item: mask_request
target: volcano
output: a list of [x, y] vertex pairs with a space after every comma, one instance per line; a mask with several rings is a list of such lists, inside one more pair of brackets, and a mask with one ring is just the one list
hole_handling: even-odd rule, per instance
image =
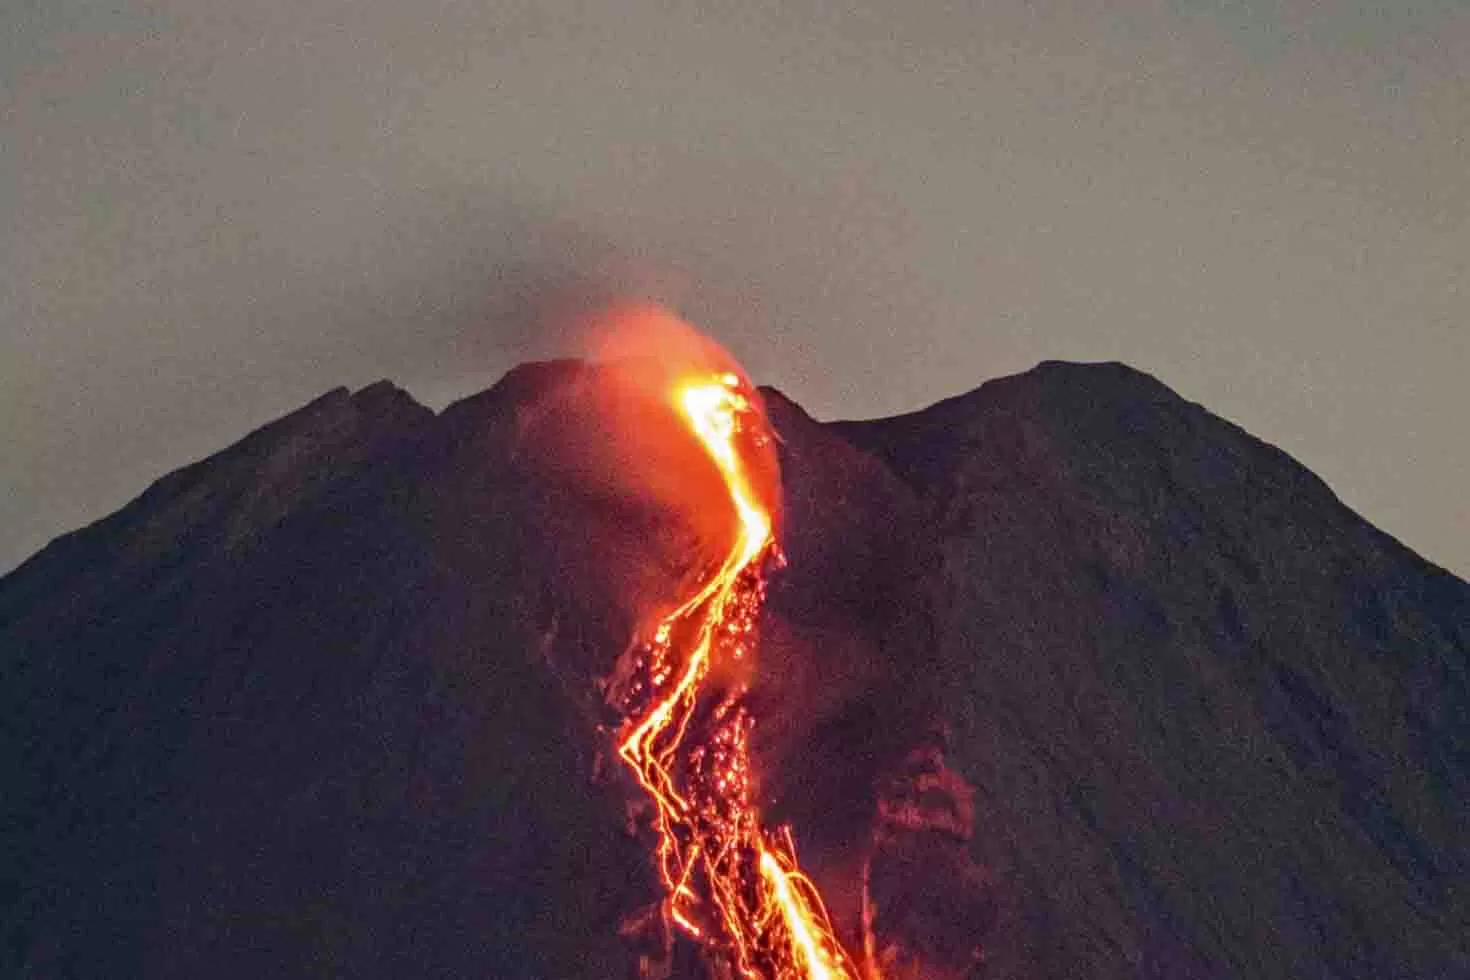
[[[782, 827], [843, 948], [885, 980], [1108, 978], [1470, 978], [1470, 587], [1365, 522], [1291, 458], [1125, 365], [1047, 363], [910, 415], [868, 422], [819, 423], [777, 390], [760, 391], [781, 473], [780, 566], [766, 577], [757, 669], [715, 678], [749, 716], [751, 791], [768, 826]], [[606, 691], [641, 624], [693, 574], [712, 509], [675, 505], [700, 470], [606, 366], [564, 361], [520, 366], [492, 388], [435, 414], [389, 383], [333, 391], [209, 458], [163, 478], [118, 513], [57, 540], [0, 582], [0, 774], [0, 973], [16, 977], [712, 978], [724, 970], [667, 921], [666, 887], [650, 854], [655, 814], [618, 758]]]

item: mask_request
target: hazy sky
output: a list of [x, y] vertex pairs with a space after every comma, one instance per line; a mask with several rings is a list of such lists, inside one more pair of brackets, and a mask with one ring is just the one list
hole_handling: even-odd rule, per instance
[[13, 0], [0, 6], [0, 411], [5, 487], [0, 499], [0, 570], [67, 530], [119, 507], [161, 473], [209, 453], [332, 386], [392, 377], [432, 404], [486, 386], [517, 361], [556, 354], [564, 339], [535, 329], [533, 314], [569, 283], [624, 285], [669, 299], [726, 344], [760, 381], [777, 384], [820, 417], [862, 417], [913, 409], [1048, 358], [1128, 361], [1291, 453], [1326, 479], [1347, 503], [1433, 560], [1470, 574], [1470, 0], [1186, 0], [898, 2], [509, 3], [438, 0]]

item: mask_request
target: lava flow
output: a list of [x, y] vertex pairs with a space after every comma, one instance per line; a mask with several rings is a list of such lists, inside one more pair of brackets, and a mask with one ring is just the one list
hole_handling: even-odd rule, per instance
[[618, 752], [654, 802], [658, 868], [666, 891], [664, 912], [681, 931], [698, 942], [719, 972], [753, 980], [855, 980], [861, 975], [839, 943], [814, 884], [799, 870], [790, 829], [764, 829], [752, 798], [749, 740], [753, 720], [745, 704], [743, 684], [707, 683], [713, 664], [751, 657], [757, 618], [764, 596], [764, 568], [779, 559], [771, 504], [760, 499], [743, 449], [770, 441], [769, 425], [739, 377], [729, 372], [679, 379], [670, 392], [674, 410], [693, 433], [723, 478], [736, 525], [733, 546], [685, 600], [660, 620], [640, 649], [636, 675], [617, 705], [627, 720], [618, 735]]

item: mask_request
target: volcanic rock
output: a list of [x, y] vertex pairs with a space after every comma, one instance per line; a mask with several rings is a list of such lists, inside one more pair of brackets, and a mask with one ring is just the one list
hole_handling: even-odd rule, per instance
[[[774, 571], [750, 700], [763, 812], [788, 824], [850, 950], [869, 950], [891, 978], [1449, 978], [1470, 976], [1470, 587], [1366, 523], [1288, 456], [1125, 366], [1048, 363], [911, 415], [869, 422], [818, 423], [778, 392], [763, 393], [780, 439], [787, 567]], [[493, 388], [435, 415], [389, 384], [331, 393], [208, 459], [164, 478], [116, 515], [59, 539], [0, 583], [3, 976], [613, 978], [658, 965], [671, 976], [704, 976], [696, 950], [681, 941], [669, 957], [635, 920], [660, 899], [636, 794], [608, 753], [614, 724], [597, 690], [643, 619], [701, 568], [720, 515], [694, 488], [708, 479], [651, 407], [596, 366], [559, 362], [519, 367]]]

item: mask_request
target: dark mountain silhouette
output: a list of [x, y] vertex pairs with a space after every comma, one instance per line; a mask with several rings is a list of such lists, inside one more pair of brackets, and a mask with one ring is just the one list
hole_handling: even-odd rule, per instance
[[[846, 940], [856, 938], [866, 877], [878, 952], [890, 978], [1470, 978], [1470, 588], [1364, 522], [1287, 456], [1125, 366], [1048, 363], [909, 416], [870, 422], [819, 424], [777, 391], [764, 394], [782, 443], [787, 567], [773, 574], [752, 701], [763, 810], [788, 822]], [[211, 458], [166, 477], [117, 514], [58, 540], [0, 583], [0, 889], [0, 974], [23, 977], [625, 977], [644, 965], [683, 978], [703, 975], [692, 949], [668, 948], [643, 911], [659, 898], [635, 795], [606, 756], [610, 723], [595, 688], [626, 647], [635, 621], [698, 567], [711, 515], [680, 505], [680, 486], [699, 477], [658, 415], [601, 368], [563, 362], [519, 367], [494, 388], [435, 415], [389, 384], [329, 394]]]

